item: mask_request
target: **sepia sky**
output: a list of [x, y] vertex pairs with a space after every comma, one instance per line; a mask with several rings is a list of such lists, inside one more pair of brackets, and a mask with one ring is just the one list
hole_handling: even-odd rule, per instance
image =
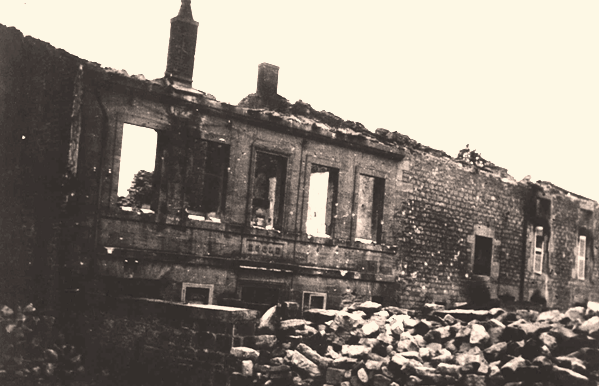
[[[280, 67], [278, 93], [292, 102], [302, 99], [316, 109], [329, 111], [347, 120], [359, 121], [372, 131], [379, 127], [398, 132], [454, 156], [467, 144], [519, 180], [529, 174], [535, 180], [550, 181], [567, 190], [599, 201], [599, 1], [588, 1], [480, 1], [447, 0], [341, 1], [192, 0], [193, 15], [199, 26], [193, 86], [233, 105], [255, 90], [258, 63], [267, 62]], [[181, 0], [3, 0], [0, 6], [0, 23], [13, 27], [82, 58], [152, 79], [164, 76], [171, 18], [177, 14]]]

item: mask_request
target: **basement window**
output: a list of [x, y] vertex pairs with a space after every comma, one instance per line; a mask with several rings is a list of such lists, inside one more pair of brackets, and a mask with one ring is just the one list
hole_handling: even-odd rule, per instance
[[536, 273], [541, 274], [543, 270], [544, 244], [545, 244], [544, 240], [544, 236], [543, 227], [537, 226], [535, 229], [534, 239], [533, 262], [533, 271]]
[[493, 239], [488, 237], [480, 236], [477, 235], [475, 238], [475, 248], [473, 268], [473, 274], [480, 275], [490, 276], [491, 271], [492, 253]]
[[585, 274], [586, 252], [586, 236], [580, 235], [578, 241], [577, 249], [576, 266], [577, 277], [580, 281], [585, 279]]
[[306, 232], [310, 235], [321, 237], [329, 237], [333, 236], [334, 220], [336, 217], [339, 169], [312, 164], [310, 176], [308, 198], [308, 211], [306, 223]]
[[213, 304], [213, 285], [206, 285], [194, 283], [182, 283], [181, 301], [182, 303], [199, 304]]
[[225, 203], [230, 151], [229, 145], [194, 138], [189, 145], [189, 153], [185, 189], [185, 206], [189, 218], [195, 220], [208, 220], [220, 222], [225, 208]]
[[358, 174], [358, 201], [356, 231], [356, 240], [365, 243], [381, 243], [382, 239], [383, 212], [384, 202], [385, 179], [362, 174]]
[[254, 171], [254, 177], [252, 201], [251, 206], [251, 226], [268, 229], [281, 229], [283, 216], [287, 165], [287, 158], [282, 156], [272, 154], [258, 151], [256, 155], [256, 159]]
[[304, 311], [310, 309], [326, 309], [326, 305], [327, 295], [326, 293], [308, 292], [303, 292], [302, 308]]
[[117, 191], [118, 199], [117, 204], [122, 210], [129, 211], [137, 210], [146, 213], [153, 213], [153, 202], [155, 197], [154, 178], [154, 173], [156, 160], [157, 138], [157, 132], [151, 129], [146, 128], [125, 123], [123, 129]]

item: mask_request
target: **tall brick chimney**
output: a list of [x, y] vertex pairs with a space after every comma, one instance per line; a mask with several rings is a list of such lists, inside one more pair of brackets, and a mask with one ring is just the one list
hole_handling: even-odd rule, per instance
[[266, 63], [261, 63], [259, 66], [258, 78], [257, 87], [257, 93], [260, 97], [268, 99], [277, 95], [278, 73], [280, 67]]
[[191, 88], [193, 73], [194, 61], [197, 37], [198, 23], [193, 19], [191, 7], [191, 0], [182, 0], [181, 7], [177, 16], [171, 19], [171, 25], [166, 72], [165, 77], [185, 85]]

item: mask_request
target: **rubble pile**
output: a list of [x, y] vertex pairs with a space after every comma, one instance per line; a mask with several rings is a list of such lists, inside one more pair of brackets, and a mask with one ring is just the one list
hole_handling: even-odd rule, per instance
[[236, 347], [231, 350], [233, 372], [231, 385], [331, 385], [335, 386], [456, 385], [472, 386], [493, 385], [570, 385], [598, 385], [599, 378], [599, 303], [589, 302], [586, 307], [575, 307], [563, 312], [556, 310], [541, 312], [530, 310], [507, 311], [500, 308], [488, 310], [445, 310], [432, 304], [419, 316], [412, 311], [366, 302], [341, 310], [311, 310], [303, 312], [303, 319], [293, 317], [289, 304], [278, 322], [274, 307], [263, 316], [251, 347]]
[[5, 305], [0, 308], [0, 384], [11, 379], [18, 379], [27, 377], [35, 379], [44, 378], [73, 378], [84, 373], [84, 368], [81, 354], [71, 344], [66, 344], [64, 334], [57, 332], [54, 317], [39, 312], [31, 303], [24, 307], [17, 306], [14, 310]]

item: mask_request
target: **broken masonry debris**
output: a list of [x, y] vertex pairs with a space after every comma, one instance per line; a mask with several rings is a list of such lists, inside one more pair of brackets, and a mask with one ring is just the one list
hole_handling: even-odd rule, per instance
[[525, 382], [541, 384], [587, 385], [599, 382], [599, 355], [597, 303], [590, 302], [586, 307], [571, 308], [565, 312], [551, 310], [540, 313], [527, 310], [507, 311], [500, 308], [489, 310], [446, 310], [432, 306], [418, 316], [412, 311], [367, 302], [349, 305], [342, 310], [306, 310], [303, 314], [304, 319], [283, 319], [275, 325], [272, 321], [279, 318], [276, 307], [267, 311], [261, 321], [264, 332], [269, 334], [255, 336], [255, 349], [248, 347], [231, 348], [231, 354], [237, 359], [236, 370], [257, 385], [281, 385], [285, 384], [346, 386], [368, 384], [384, 386], [408, 384], [483, 385], [504, 385]]

